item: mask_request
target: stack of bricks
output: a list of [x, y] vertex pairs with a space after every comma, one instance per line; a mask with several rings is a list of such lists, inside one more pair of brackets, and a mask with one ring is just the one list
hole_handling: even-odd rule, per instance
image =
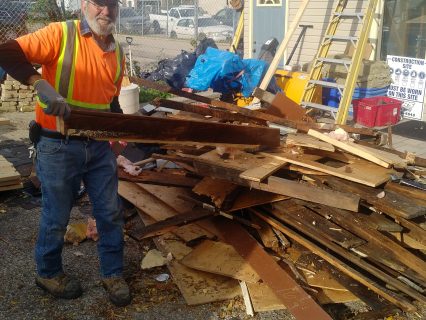
[[8, 75], [6, 79], [2, 85], [1, 83], [0, 108], [0, 112], [13, 112], [17, 111], [24, 112], [33, 111], [35, 106], [35, 97], [36, 95], [33, 87], [24, 85], [12, 78]]

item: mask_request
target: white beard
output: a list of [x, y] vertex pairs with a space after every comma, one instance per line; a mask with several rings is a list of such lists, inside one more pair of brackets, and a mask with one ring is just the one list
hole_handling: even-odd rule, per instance
[[[85, 18], [90, 28], [96, 35], [101, 36], [106, 36], [110, 35], [113, 31], [115, 26], [114, 22], [110, 20], [109, 24], [105, 26], [101, 25], [97, 22], [96, 17], [91, 19], [86, 9], [84, 13]], [[107, 19], [109, 18], [104, 17]]]

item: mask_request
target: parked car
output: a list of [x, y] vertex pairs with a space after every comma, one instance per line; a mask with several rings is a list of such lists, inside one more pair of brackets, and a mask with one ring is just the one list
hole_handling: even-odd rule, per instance
[[217, 20], [220, 24], [227, 25], [232, 27], [236, 27], [238, 23], [238, 19], [239, 19], [241, 13], [233, 9], [229, 8], [224, 8], [220, 10], [215, 14], [212, 17]]
[[[213, 40], [218, 42], [223, 41], [230, 41], [233, 36], [233, 28], [229, 26], [222, 25], [216, 20], [210, 17], [203, 17], [198, 19], [198, 35], [200, 39], [205, 37], [212, 38]], [[175, 25], [172, 26], [170, 33], [170, 37], [174, 38], [191, 39], [195, 38], [195, 23], [193, 18], [182, 18], [177, 21]]]
[[117, 20], [118, 27], [118, 32], [123, 33], [140, 34], [143, 32], [144, 34], [149, 32], [151, 25], [150, 18], [148, 12], [144, 12], [143, 14], [139, 14], [131, 7], [120, 7], [119, 16]]
[[[190, 5], [183, 5], [176, 7], [170, 8], [168, 11], [164, 10], [157, 14], [150, 14], [150, 18], [152, 23], [152, 26], [154, 33], [159, 33], [163, 30], [167, 30], [167, 25], [170, 29], [179, 19], [186, 18], [195, 17], [195, 7]], [[198, 17], [208, 17], [203, 9], [200, 6], [198, 9]]]
[[27, 33], [26, 22], [25, 23], [26, 16], [25, 12], [17, 9], [12, 11], [9, 5], [2, 4], [0, 7], [0, 43], [4, 42], [8, 40], [16, 38]]

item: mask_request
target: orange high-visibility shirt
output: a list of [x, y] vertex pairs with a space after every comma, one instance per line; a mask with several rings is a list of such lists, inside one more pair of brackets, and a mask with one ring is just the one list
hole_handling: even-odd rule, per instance
[[[91, 34], [81, 35], [80, 24], [80, 20], [76, 27], [79, 39], [79, 44], [76, 57], [74, 87], [71, 99], [92, 104], [107, 104], [111, 103], [114, 97], [119, 95], [121, 87], [122, 73], [117, 83], [114, 82], [117, 71], [117, 59], [115, 51], [105, 52], [100, 48]], [[63, 30], [60, 22], [48, 24], [50, 25], [35, 32], [18, 38], [17, 40], [25, 55], [29, 62], [42, 64], [42, 78], [46, 80], [55, 88], [55, 82], [56, 70], [60, 53]], [[36, 121], [44, 128], [52, 130], [56, 130], [56, 116], [45, 115], [38, 102], [36, 105]], [[122, 57], [122, 66], [121, 70], [124, 70], [124, 57]]]

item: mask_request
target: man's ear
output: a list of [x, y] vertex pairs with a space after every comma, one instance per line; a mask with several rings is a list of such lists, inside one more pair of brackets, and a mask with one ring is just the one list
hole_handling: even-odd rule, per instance
[[85, 12], [86, 7], [87, 5], [87, 1], [85, 0], [81, 0], [81, 11], [84, 12]]

